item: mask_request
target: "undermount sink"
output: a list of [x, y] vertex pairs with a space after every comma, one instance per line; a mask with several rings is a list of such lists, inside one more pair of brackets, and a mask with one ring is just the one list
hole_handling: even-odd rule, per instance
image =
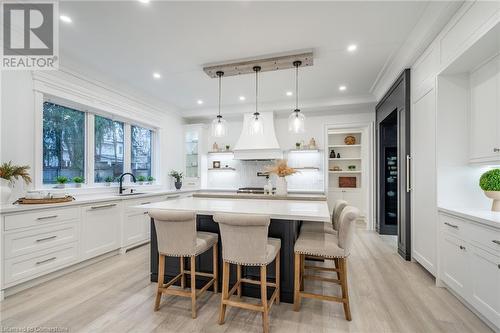
[[132, 196], [136, 195], [145, 194], [144, 192], [135, 192], [131, 193], [126, 193], [118, 194], [118, 196]]

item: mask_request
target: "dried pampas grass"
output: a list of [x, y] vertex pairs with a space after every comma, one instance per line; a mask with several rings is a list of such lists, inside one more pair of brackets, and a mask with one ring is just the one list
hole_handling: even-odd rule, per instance
[[273, 166], [267, 168], [267, 172], [272, 173], [270, 174], [275, 174], [280, 177], [284, 177], [289, 176], [296, 173], [298, 171], [293, 168], [287, 166], [287, 160], [277, 160], [276, 164]]

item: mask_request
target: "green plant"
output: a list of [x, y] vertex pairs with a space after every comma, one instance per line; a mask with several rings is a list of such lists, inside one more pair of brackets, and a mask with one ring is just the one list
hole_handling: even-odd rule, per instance
[[169, 176], [170, 176], [176, 179], [176, 182], [181, 182], [181, 180], [183, 177], [183, 173], [181, 172], [179, 172], [175, 170], [171, 170], [169, 174]]
[[147, 179], [150, 183], [151, 182], [155, 180], [155, 178], [151, 176], [148, 176]]
[[482, 174], [479, 181], [480, 188], [484, 191], [500, 191], [500, 169], [492, 169]]
[[10, 182], [13, 182], [21, 178], [28, 186], [32, 181], [28, 171], [31, 167], [27, 165], [21, 166], [12, 164], [12, 161], [9, 162], [0, 165], [0, 178], [4, 179]]
[[141, 175], [136, 178], [136, 179], [138, 182], [142, 182], [146, 181], [146, 177]]
[[300, 148], [301, 143], [300, 142], [296, 142], [295, 146], [297, 147], [295, 148]]
[[73, 182], [79, 184], [84, 183], [84, 178], [82, 177], [77, 176], [73, 178]]
[[114, 181], [114, 178], [112, 176], [108, 176], [105, 178], [105, 182], [110, 183]]
[[59, 184], [64, 184], [68, 182], [68, 178], [65, 176], [60, 176], [56, 177], [56, 182]]

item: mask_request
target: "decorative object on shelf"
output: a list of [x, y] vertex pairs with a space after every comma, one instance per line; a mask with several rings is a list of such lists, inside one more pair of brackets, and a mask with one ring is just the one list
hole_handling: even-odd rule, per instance
[[212, 165], [213, 163], [213, 168], [220, 168], [220, 161], [213, 161]]
[[150, 176], [148, 176], [147, 179], [149, 185], [153, 184], [153, 183], [155, 179], [154, 177]]
[[75, 183], [75, 187], [80, 188], [82, 187], [82, 183], [84, 183], [84, 178], [82, 177], [78, 177], [78, 176], [73, 178], [73, 182]]
[[255, 111], [253, 115], [253, 122], [251, 122], [251, 125], [249, 131], [252, 135], [262, 135], [263, 133], [263, 121], [262, 117], [258, 111], [258, 81], [258, 74], [261, 70], [261, 66], [254, 66], [253, 69], [255, 73], [255, 87], [256, 91], [255, 96]]
[[137, 177], [137, 181], [139, 185], [143, 185], [144, 183], [147, 179], [145, 176], [141, 175]]
[[330, 153], [330, 157], [329, 155], [330, 158], [335, 158], [336, 156], [335, 150], [332, 149]]
[[170, 176], [175, 179], [175, 183], [174, 184], [177, 190], [180, 190], [182, 186], [182, 182], [183, 174], [182, 172], [179, 172], [175, 170], [171, 170], [169, 174], [169, 176]]
[[225, 147], [227, 152], [228, 151], [230, 150], [230, 145], [226, 145]]
[[111, 176], [107, 176], [105, 179], [105, 186], [111, 186], [111, 184], [114, 180], [115, 179]]
[[221, 85], [222, 77], [225, 73], [222, 71], [217, 71], [216, 74], [218, 78], [218, 114], [216, 118], [212, 121], [212, 136], [217, 137], [223, 137], [227, 135], [227, 123], [225, 119], [221, 116]]
[[298, 151], [301, 147], [301, 143], [300, 142], [296, 142], [295, 145], [295, 146]]
[[68, 182], [68, 178], [65, 176], [58, 176], [59, 177], [56, 177], [57, 186], [56, 184], [55, 188], [59, 188], [61, 189], [65, 188], [65, 184]]
[[217, 143], [215, 141], [212, 146], [212, 150], [213, 152], [217, 152], [219, 151], [219, 147]]
[[12, 192], [12, 187], [16, 181], [20, 178], [24, 181], [26, 185], [29, 185], [32, 181], [28, 171], [30, 167], [26, 165], [22, 166], [12, 164], [12, 161], [0, 164], [0, 204], [8, 203]]
[[277, 175], [276, 188], [276, 195], [281, 196], [287, 196], [287, 184], [286, 177], [296, 173], [296, 170], [288, 166], [286, 160], [277, 160], [276, 165], [266, 168], [268, 173]]
[[491, 211], [500, 212], [500, 169], [492, 169], [482, 174], [479, 181], [480, 188], [482, 189], [487, 197], [493, 200], [492, 207]]
[[299, 97], [298, 88], [298, 76], [299, 68], [303, 63], [300, 61], [294, 61], [293, 64], [295, 68], [296, 73], [295, 78], [295, 105], [295, 109], [291, 113], [288, 118], [288, 128], [289, 132], [298, 133], [303, 133], [305, 130], [305, 118], [304, 114], [300, 112], [298, 105], [298, 95]]
[[357, 180], [356, 177], [341, 177], [343, 176], [339, 177], [339, 187], [342, 188], [355, 188], [357, 187], [356, 182], [357, 184]]
[[340, 166], [334, 165], [331, 169], [330, 167], [330, 171], [342, 171], [342, 168]]
[[340, 152], [339, 154], [338, 152], [336, 158], [341, 158]]
[[313, 150], [317, 149], [317, 146], [316, 141], [314, 137], [312, 137], [309, 142], [309, 149]]
[[349, 165], [348, 168], [348, 170], [356, 170], [356, 166], [354, 165]]
[[352, 145], [356, 144], [356, 138], [354, 136], [350, 135], [349, 135], [345, 137], [344, 142], [347, 145]]

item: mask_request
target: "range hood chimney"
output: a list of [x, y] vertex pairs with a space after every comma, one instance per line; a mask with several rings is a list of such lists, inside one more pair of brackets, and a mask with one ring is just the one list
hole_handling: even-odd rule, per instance
[[275, 133], [273, 112], [261, 112], [259, 118], [262, 118], [263, 126], [263, 134], [253, 134], [250, 129], [255, 116], [251, 113], [244, 114], [243, 127], [239, 138], [234, 148], [234, 158], [240, 160], [262, 160], [281, 159], [283, 156], [282, 151], [279, 146]]

